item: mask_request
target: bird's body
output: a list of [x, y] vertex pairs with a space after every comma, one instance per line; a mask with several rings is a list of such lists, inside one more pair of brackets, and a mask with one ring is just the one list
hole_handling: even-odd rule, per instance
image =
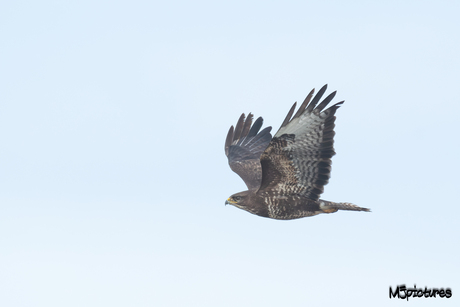
[[[240, 208], [252, 213], [264, 217], [276, 219], [294, 219], [314, 215], [320, 213], [319, 205], [318, 203], [300, 195], [284, 195], [276, 197], [276, 196], [253, 193], [249, 193], [244, 197], [247, 197], [245, 202], [250, 202], [252, 205], [248, 207], [244, 207]], [[247, 192], [247, 191], [235, 194], [234, 196]], [[239, 207], [237, 203], [235, 207]]]
[[348, 203], [336, 203], [318, 199], [330, 177], [331, 165], [331, 157], [335, 154], [333, 146], [335, 112], [344, 101], [323, 110], [335, 95], [335, 91], [327, 97], [317, 106], [326, 89], [325, 85], [312, 100], [312, 90], [296, 113], [292, 118], [296, 103], [290, 110], [279, 130], [272, 139], [270, 132], [272, 127], [266, 128], [259, 132], [263, 121], [260, 116], [252, 126], [252, 113], [247, 118], [242, 114], [235, 128], [231, 127], [226, 139], [225, 150], [231, 169], [239, 175], [246, 183], [248, 190], [232, 195], [227, 199], [226, 204], [230, 204], [254, 214], [264, 217], [286, 220], [316, 215], [320, 213], [332, 213], [339, 210], [366, 211], [370, 210]]

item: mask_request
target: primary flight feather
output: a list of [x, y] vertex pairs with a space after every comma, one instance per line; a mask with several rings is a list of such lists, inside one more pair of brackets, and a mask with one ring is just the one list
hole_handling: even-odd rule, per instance
[[286, 220], [316, 215], [322, 213], [332, 213], [339, 210], [366, 211], [371, 211], [350, 203], [325, 201], [319, 198], [330, 178], [331, 166], [331, 159], [335, 152], [333, 146], [335, 112], [342, 105], [343, 101], [326, 108], [337, 92], [330, 93], [324, 100], [320, 102], [327, 88], [325, 84], [313, 98], [314, 90], [312, 90], [294, 115], [296, 102], [291, 108], [277, 133], [272, 138], [270, 126], [259, 132], [263, 122], [261, 116], [252, 124], [253, 116], [250, 112], [246, 118], [242, 113], [235, 127], [231, 126], [227, 135], [225, 146], [225, 151], [231, 169], [241, 177], [249, 190], [234, 194], [227, 199], [226, 203], [260, 216], [269, 218]]

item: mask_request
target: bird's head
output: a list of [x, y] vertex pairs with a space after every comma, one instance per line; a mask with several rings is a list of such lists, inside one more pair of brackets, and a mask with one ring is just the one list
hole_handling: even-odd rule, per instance
[[246, 191], [242, 192], [236, 193], [232, 195], [225, 201], [225, 205], [232, 205], [238, 207], [238, 208], [246, 210], [246, 206], [245, 203], [248, 198], [249, 193], [247, 192], [249, 191]]
[[233, 205], [238, 208], [259, 216], [268, 217], [268, 209], [264, 202], [260, 198], [256, 197], [255, 190], [249, 191], [240, 192], [232, 195], [226, 200], [225, 204]]

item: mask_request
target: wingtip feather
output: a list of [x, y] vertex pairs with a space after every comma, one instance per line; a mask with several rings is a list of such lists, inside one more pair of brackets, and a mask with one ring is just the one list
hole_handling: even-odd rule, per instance
[[280, 128], [281, 128], [287, 125], [288, 124], [295, 109], [297, 102], [295, 102], [289, 111]]
[[227, 157], [229, 153], [229, 149], [233, 141], [234, 126], [232, 125], [229, 130], [226, 138], [225, 145], [225, 153]]

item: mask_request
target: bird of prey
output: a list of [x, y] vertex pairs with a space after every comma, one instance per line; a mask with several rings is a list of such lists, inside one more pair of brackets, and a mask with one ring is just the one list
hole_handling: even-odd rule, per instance
[[333, 146], [335, 112], [342, 105], [344, 100], [326, 108], [337, 92], [332, 93], [319, 103], [328, 85], [324, 85], [312, 100], [314, 89], [308, 95], [293, 117], [296, 103], [292, 106], [280, 128], [272, 139], [270, 126], [260, 131], [263, 121], [261, 116], [252, 124], [253, 116], [250, 112], [246, 118], [243, 112], [235, 127], [230, 127], [225, 143], [225, 152], [231, 169], [241, 177], [249, 190], [231, 195], [225, 203], [247, 211], [253, 214], [264, 217], [284, 220], [295, 219], [325, 213], [332, 213], [340, 210], [363, 211], [371, 211], [367, 208], [362, 208], [350, 203], [325, 201], [319, 198], [330, 178], [331, 166], [331, 158], [335, 153]]

